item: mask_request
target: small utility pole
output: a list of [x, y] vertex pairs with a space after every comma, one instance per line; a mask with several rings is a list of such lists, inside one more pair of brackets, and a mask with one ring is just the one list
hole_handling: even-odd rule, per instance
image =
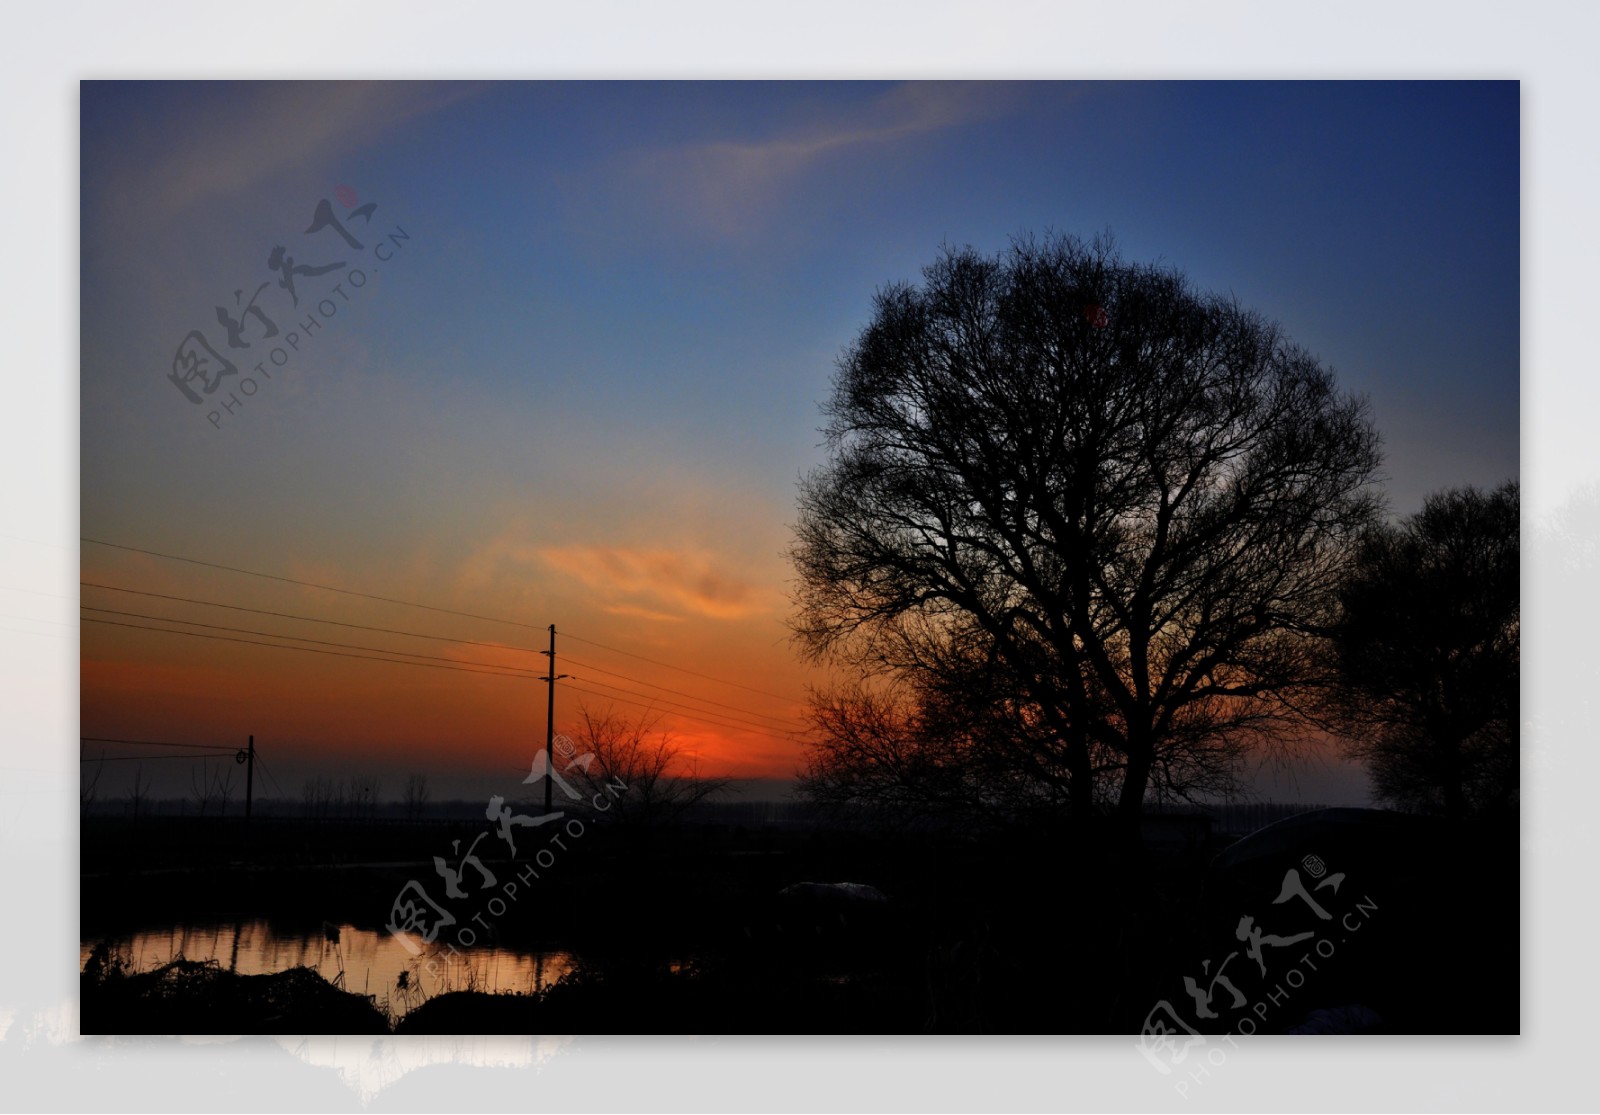
[[253, 784], [253, 773], [255, 758], [254, 738], [252, 733], [248, 738], [247, 769], [246, 822], [248, 827], [252, 810]]
[[549, 675], [541, 679], [548, 684], [547, 717], [547, 775], [545, 782], [544, 810], [547, 815], [552, 811], [552, 784], [554, 780], [555, 767], [553, 753], [553, 725], [554, 681], [568, 676], [555, 674], [556, 653], [555, 648], [556, 627], [553, 623], [549, 626], [550, 638], [550, 649], [546, 652], [540, 652], [549, 656]]

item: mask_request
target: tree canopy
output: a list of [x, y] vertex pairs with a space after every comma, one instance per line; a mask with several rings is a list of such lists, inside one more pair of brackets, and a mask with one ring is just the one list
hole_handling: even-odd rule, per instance
[[1352, 545], [1380, 506], [1371, 486], [1381, 455], [1364, 401], [1339, 392], [1331, 373], [1272, 324], [1228, 298], [1198, 292], [1172, 268], [1124, 262], [1110, 241], [1023, 237], [994, 257], [947, 248], [916, 284], [894, 283], [876, 294], [871, 320], [839, 357], [825, 431], [830, 458], [802, 481], [792, 559], [799, 575], [797, 636], [804, 651], [898, 683], [902, 705], [858, 691], [823, 696], [807, 784], [835, 796], [892, 786], [969, 798], [1004, 785], [1010, 799], [1137, 814], [1148, 794], [1190, 796], [1225, 786], [1251, 734], [1281, 731], [1293, 718], [1285, 698], [1307, 679], [1314, 633], [1330, 621]]
[[1335, 704], [1340, 729], [1369, 767], [1377, 795], [1400, 805], [1458, 816], [1504, 813], [1516, 803], [1518, 783], [1517, 715], [1520, 674], [1519, 485], [1511, 481], [1489, 492], [1466, 486], [1428, 496], [1420, 512], [1398, 524], [1376, 526], [1365, 536], [1342, 594], [1334, 647], [1340, 669]]

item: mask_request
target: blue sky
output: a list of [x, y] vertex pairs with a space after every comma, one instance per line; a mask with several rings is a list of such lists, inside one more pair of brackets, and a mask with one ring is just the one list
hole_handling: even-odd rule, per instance
[[[92, 83], [82, 85], [82, 522], [84, 535], [570, 629], [787, 696], [822, 678], [797, 664], [785, 639], [789, 571], [783, 560], [799, 473], [822, 462], [818, 430], [835, 357], [866, 321], [875, 288], [915, 277], [945, 243], [997, 251], [1019, 232], [1112, 233], [1127, 259], [1164, 262], [1273, 319], [1370, 401], [1387, 448], [1387, 488], [1396, 514], [1414, 511], [1427, 491], [1519, 473], [1519, 88], [1516, 82], [484, 83]], [[304, 264], [350, 257], [329, 231], [305, 235], [315, 204], [344, 186], [375, 204], [365, 250], [396, 227], [408, 235], [302, 350], [215, 425], [165, 378], [188, 330], [215, 326], [214, 307], [269, 280], [267, 251], [286, 244]], [[412, 712], [384, 721], [375, 678], [350, 682], [358, 709], [285, 723], [269, 693], [202, 714], [183, 685], [134, 711], [86, 665], [84, 733], [158, 731], [180, 713], [195, 732], [222, 732], [248, 719], [313, 754], [318, 732], [376, 718], [375, 737], [405, 736]], [[197, 665], [187, 639], [84, 631], [84, 659], [146, 690], [130, 663], [177, 677]], [[84, 573], [282, 606], [282, 595], [85, 547]], [[793, 768], [793, 745], [763, 737], [735, 738], [683, 723], [685, 736], [747, 775]], [[300, 684], [295, 670], [226, 656], [262, 652], [212, 647], [203, 663]], [[336, 276], [301, 279], [307, 297], [278, 323], [288, 331], [332, 285]], [[767, 702], [758, 711], [791, 718], [799, 705]]]

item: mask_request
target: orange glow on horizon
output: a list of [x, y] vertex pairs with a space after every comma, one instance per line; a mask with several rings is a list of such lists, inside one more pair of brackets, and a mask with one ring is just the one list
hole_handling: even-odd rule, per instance
[[[546, 732], [545, 635], [322, 593], [202, 572], [188, 579], [148, 559], [95, 561], [86, 551], [82, 589], [81, 722], [84, 736], [237, 744], [252, 733], [304, 766], [336, 770], [376, 762], [430, 772], [524, 770]], [[677, 748], [683, 768], [710, 777], [790, 779], [800, 764], [801, 747], [789, 732], [804, 726], [804, 704], [768, 694], [805, 692], [804, 674], [782, 641], [769, 608], [754, 609], [755, 591], [717, 573], [706, 555], [679, 562], [660, 551], [610, 555], [592, 568], [620, 571], [622, 591], [591, 569], [583, 637], [558, 638], [555, 731], [581, 740], [583, 712], [654, 721], [652, 737], [665, 733]], [[627, 597], [641, 598], [640, 585], [694, 613], [661, 624], [631, 616]], [[487, 615], [498, 612], [481, 588], [437, 605]], [[689, 578], [691, 587], [668, 592], [644, 575]], [[331, 584], [352, 584], [337, 568], [304, 577]], [[563, 572], [576, 558], [562, 550], [551, 567]], [[137, 589], [155, 597], [107, 591], [103, 584]], [[676, 671], [665, 665], [680, 655], [695, 665]], [[405, 590], [360, 589], [405, 599]], [[429, 640], [395, 634], [412, 631], [441, 637]], [[753, 627], [766, 651], [751, 650]], [[370, 659], [407, 656], [407, 664]], [[559, 610], [580, 613], [570, 600]], [[228, 603], [232, 610], [194, 602]]]

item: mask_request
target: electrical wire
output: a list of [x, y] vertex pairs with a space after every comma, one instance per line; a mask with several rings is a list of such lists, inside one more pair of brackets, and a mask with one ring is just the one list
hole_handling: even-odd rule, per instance
[[[785, 734], [770, 729], [760, 728], [754, 729], [740, 725], [728, 724], [673, 710], [667, 710], [666, 714], [732, 731], [763, 736], [770, 739], [779, 740], [785, 738]], [[657, 709], [657, 705], [652, 702], [643, 702], [583, 688], [570, 682], [566, 688], [571, 691], [581, 693], [610, 701], [615, 701], [651, 710]]]
[[111, 761], [137, 761], [167, 759], [188, 759], [192, 761], [212, 757], [208, 755], [166, 754], [156, 755], [106, 756], [80, 759], [81, 763], [93, 763]]
[[562, 637], [570, 639], [667, 668], [673, 669], [722, 684], [732, 686], [793, 703], [802, 703], [794, 698], [719, 678], [677, 665], [616, 648], [566, 632], [562, 632]]
[[[514, 650], [526, 653], [545, 653], [506, 644], [485, 642], [365, 625], [184, 597], [80, 581], [86, 587], [107, 589], [177, 602], [190, 603], [294, 620], [321, 623], [375, 632], [490, 648]], [[122, 610], [83, 605], [85, 610], [131, 618], [135, 618], [279, 639], [285, 639], [347, 649], [405, 656], [455, 664], [478, 665], [513, 671], [524, 668], [494, 663], [446, 658], [383, 648], [333, 642], [274, 632], [263, 632], [256, 630]], [[614, 671], [562, 655], [562, 660], [580, 665], [584, 668], [685, 697], [698, 704], [711, 705], [747, 716], [773, 721], [788, 730], [796, 730], [801, 726], [791, 718], [773, 716], [747, 708], [696, 696], [687, 692]]]
[[157, 746], [198, 749], [236, 751], [240, 748], [219, 744], [198, 744], [167, 741], [131, 740], [99, 737], [80, 737], [80, 743], [91, 743], [114, 744], [141, 746]]
[[[319, 650], [314, 647], [293, 646], [282, 643], [267, 643], [190, 631], [183, 631], [84, 617], [84, 621], [117, 626], [255, 645], [426, 667], [505, 676], [535, 676], [533, 671], [493, 663], [473, 662], [457, 664], [460, 660], [447, 659], [401, 651], [330, 642], [303, 637], [173, 619], [84, 606], [89, 610], [112, 614], [211, 629], [339, 648], [344, 650]], [[391, 604], [487, 622], [499, 623], [531, 630], [547, 630], [539, 625], [400, 599], [173, 554], [81, 536], [81, 542], [173, 561]], [[427, 634], [272, 611], [84, 581], [79, 583], [85, 586], [273, 616], [307, 622], [314, 622], [397, 635], [535, 653], [531, 648]], [[566, 632], [566, 637], [599, 649], [691, 675], [705, 680], [792, 703], [798, 703], [797, 698], [722, 678], [673, 663], [659, 660]], [[584, 668], [685, 697], [697, 702], [712, 705], [782, 724], [794, 722], [752, 710], [693, 696], [684, 692], [587, 663]], [[626, 693], [630, 691], [596, 681], [590, 683]], [[373, 652], [368, 654], [344, 653], [351, 650]], [[703, 718], [689, 717], [707, 723], [717, 723]], [[661, 702], [683, 706], [680, 702]]]
[[502, 623], [534, 630], [546, 630], [547, 628], [511, 620], [450, 609], [378, 595], [220, 564], [81, 536], [81, 541], [97, 545], [200, 566], [366, 599], [490, 622]]
[[380, 654], [388, 654], [439, 662], [491, 667], [533, 676], [537, 672], [523, 668], [470, 660], [453, 659], [354, 644], [346, 644], [272, 632], [267, 632], [181, 619], [167, 616], [156, 616], [84, 605], [84, 610], [161, 622], [176, 623], [190, 626], [279, 639], [284, 639], [352, 650], [368, 651]]
[[[438, 669], [449, 669], [501, 677], [527, 678], [528, 674], [443, 665], [432, 663], [349, 653], [344, 651], [323, 649], [257, 641], [201, 632], [176, 630], [117, 621], [85, 617], [84, 621], [141, 630], [296, 651]], [[730, 730], [749, 732], [751, 727], [720, 722], [674, 710], [674, 715]], [[653, 705], [580, 688], [576, 685], [568, 688], [594, 696], [649, 708]], [[775, 738], [782, 733], [757, 724], [756, 731]]]
[[715, 701], [708, 698], [701, 698], [687, 692], [602, 668], [567, 655], [563, 655], [561, 661], [586, 669], [686, 697], [698, 703], [713, 705], [729, 710], [778, 722], [788, 727], [799, 727], [798, 722], [788, 718], [772, 716], [739, 706], [734, 706]]
[[254, 608], [195, 598], [159, 593], [85, 581], [80, 581], [81, 586], [244, 612], [255, 614], [396, 635], [489, 648], [513, 650], [525, 653], [544, 653], [531, 648], [496, 642], [490, 642], [353, 623], [311, 616]]
[[530, 677], [525, 673], [441, 665], [435, 663], [372, 655], [352, 654], [347, 652], [244, 639], [193, 631], [183, 631], [88, 617], [84, 617], [83, 621], [140, 630], [289, 650], [428, 668], [468, 672], [500, 677]]
[[[661, 705], [685, 708], [695, 712], [705, 711], [686, 706], [680, 703], [656, 697], [652, 694], [640, 693], [591, 679], [574, 676], [572, 680], [581, 680], [594, 685], [631, 696], [646, 698]], [[783, 731], [766, 725], [724, 714], [707, 714], [711, 715], [721, 715], [722, 719], [736, 722], [768, 732]]]

